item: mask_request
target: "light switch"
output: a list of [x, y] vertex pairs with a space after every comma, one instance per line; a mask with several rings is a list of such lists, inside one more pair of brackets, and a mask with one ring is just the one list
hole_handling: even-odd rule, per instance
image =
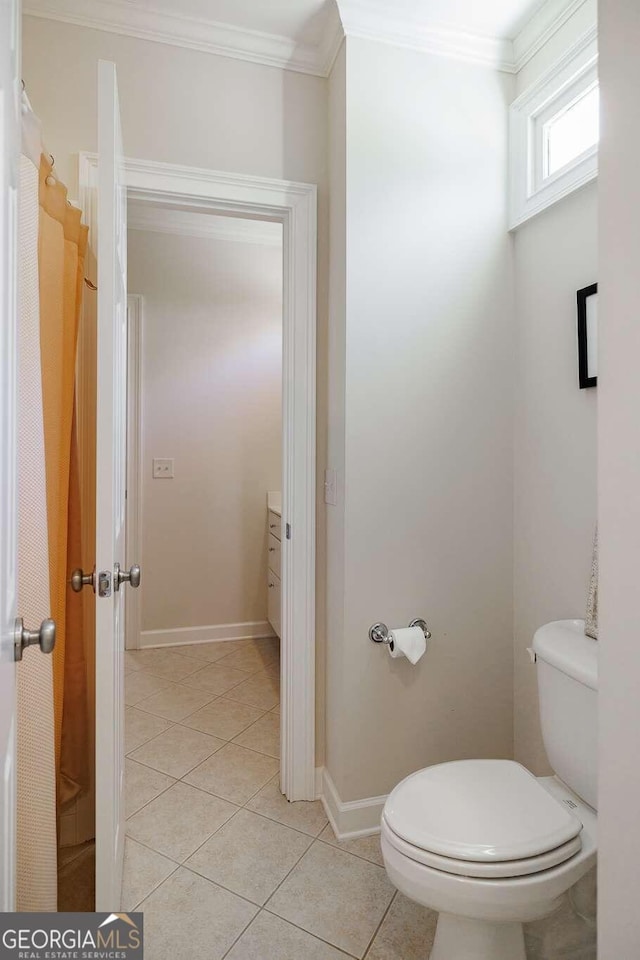
[[325, 503], [331, 505], [337, 505], [337, 477], [336, 470], [325, 470], [324, 495]]
[[153, 458], [153, 479], [174, 479], [174, 458]]

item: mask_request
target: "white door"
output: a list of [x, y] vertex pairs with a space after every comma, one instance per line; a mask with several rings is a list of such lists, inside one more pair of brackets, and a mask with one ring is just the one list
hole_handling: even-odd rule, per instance
[[18, 58], [18, 10], [16, 0], [0, 0], [0, 778], [0, 828], [2, 839], [0, 846], [0, 912], [15, 910], [15, 872], [16, 802], [15, 751], [16, 733], [14, 635], [16, 611], [17, 563], [16, 382], [17, 362], [16, 255], [17, 191], [20, 142], [17, 105], [19, 88]]
[[125, 560], [126, 406], [127, 314], [126, 188], [124, 184], [122, 144], [115, 64], [100, 60], [98, 68], [98, 184], [97, 241], [98, 281], [96, 498], [96, 910], [112, 912], [120, 909], [124, 837], [123, 782], [124, 771], [124, 585], [120, 583], [119, 565]]

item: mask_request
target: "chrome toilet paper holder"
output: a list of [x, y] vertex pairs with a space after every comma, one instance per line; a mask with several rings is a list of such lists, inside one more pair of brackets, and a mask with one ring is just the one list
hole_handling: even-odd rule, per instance
[[[380, 643], [390, 645], [393, 650], [392, 642], [393, 643], [388, 627], [383, 622], [377, 622], [370, 627], [369, 632], [369, 639], [375, 643]], [[430, 640], [432, 635], [425, 621], [420, 618], [412, 620], [409, 624], [409, 628], [418, 627], [423, 631], [426, 641]]]

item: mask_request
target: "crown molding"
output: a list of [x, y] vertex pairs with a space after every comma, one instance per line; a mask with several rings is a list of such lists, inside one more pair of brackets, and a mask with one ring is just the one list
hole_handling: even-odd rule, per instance
[[147, 203], [134, 201], [128, 203], [127, 224], [129, 229], [226, 242], [237, 242], [269, 246], [282, 246], [282, 225], [267, 221], [248, 220], [166, 208]]
[[518, 72], [588, 0], [549, 0], [537, 10], [514, 39], [482, 36], [445, 25], [432, 24], [418, 18], [399, 17], [393, 14], [393, 5], [376, 0], [337, 0], [328, 7], [323, 35], [318, 45], [300, 44], [290, 38], [235, 27], [227, 24], [158, 11], [123, 0], [23, 0], [24, 14], [219, 55], [316, 76], [328, 77], [345, 36], [368, 39], [422, 52], [477, 64], [513, 74]]
[[399, 17], [394, 14], [390, 4], [382, 4], [368, 0], [337, 0], [345, 36], [374, 40], [422, 52], [448, 57], [489, 67], [510, 73], [515, 72], [512, 41], [506, 38], [487, 37], [460, 30], [444, 25], [429, 24], [418, 18]]
[[589, 0], [548, 0], [545, 4], [535, 12], [513, 41], [513, 59], [516, 72], [520, 71], [551, 39], [555, 33], [563, 27]]
[[312, 75], [326, 76], [327, 68], [321, 57], [329, 58], [331, 50], [297, 43], [290, 38], [235, 27], [227, 24], [157, 11], [152, 8], [118, 0], [24, 0], [23, 14], [157, 42], [173, 45]]

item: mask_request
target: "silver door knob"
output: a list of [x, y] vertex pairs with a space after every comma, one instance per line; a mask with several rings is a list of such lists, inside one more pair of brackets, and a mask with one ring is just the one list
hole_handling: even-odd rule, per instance
[[16, 661], [22, 661], [23, 649], [31, 645], [39, 644], [41, 651], [47, 654], [52, 652], [54, 648], [56, 639], [56, 625], [53, 619], [44, 619], [38, 631], [30, 631], [26, 629], [22, 618], [17, 618], [15, 621], [14, 657]]
[[134, 588], [138, 588], [141, 581], [141, 567], [137, 564], [133, 564], [129, 571], [123, 571], [118, 562], [114, 566], [114, 582], [115, 588], [117, 591], [122, 583], [127, 582]]
[[81, 568], [77, 568], [72, 572], [70, 581], [73, 592], [80, 593], [84, 585], [91, 585], [95, 594], [95, 570], [90, 574], [85, 574]]

